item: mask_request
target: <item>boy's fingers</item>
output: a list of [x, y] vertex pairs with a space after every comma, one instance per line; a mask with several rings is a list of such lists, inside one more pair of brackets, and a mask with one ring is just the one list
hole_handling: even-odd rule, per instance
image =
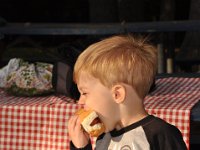
[[77, 129], [81, 130], [82, 128], [81, 123], [79, 117], [78, 117], [76, 121], [76, 125]]
[[69, 128], [72, 130], [74, 130], [76, 126], [76, 121], [77, 123], [78, 116], [74, 115], [76, 116], [72, 116], [69, 121]]

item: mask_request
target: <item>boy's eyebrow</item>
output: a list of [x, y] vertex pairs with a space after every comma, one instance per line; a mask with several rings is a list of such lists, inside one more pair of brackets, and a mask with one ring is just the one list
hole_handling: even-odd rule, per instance
[[81, 86], [77, 88], [82, 91], [83, 90], [88, 89], [85, 87]]

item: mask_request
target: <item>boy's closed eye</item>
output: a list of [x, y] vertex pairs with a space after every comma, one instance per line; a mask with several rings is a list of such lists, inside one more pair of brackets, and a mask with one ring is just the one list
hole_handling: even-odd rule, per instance
[[80, 95], [87, 95], [87, 93], [85, 92]]

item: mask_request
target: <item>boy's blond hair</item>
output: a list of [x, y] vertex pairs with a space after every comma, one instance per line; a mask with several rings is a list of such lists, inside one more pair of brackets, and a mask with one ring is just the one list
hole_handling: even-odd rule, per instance
[[109, 88], [116, 84], [123, 83], [130, 85], [135, 89], [138, 95], [142, 98], [144, 98], [148, 92], [153, 81], [157, 70], [157, 53], [155, 47], [152, 45], [147, 43], [146, 39], [142, 38], [136, 38], [130, 35], [126, 36], [114, 36], [93, 44], [86, 49], [78, 58], [74, 68], [74, 80], [77, 84], [81, 72], [85, 72], [100, 80], [103, 85]]

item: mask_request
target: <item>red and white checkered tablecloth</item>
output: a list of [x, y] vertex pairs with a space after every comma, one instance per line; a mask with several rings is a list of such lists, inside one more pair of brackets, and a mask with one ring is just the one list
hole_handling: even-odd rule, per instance
[[[64, 96], [57, 96], [33, 97], [32, 98], [28, 97], [25, 98], [21, 97], [10, 96], [6, 94], [3, 90], [0, 90], [0, 150], [69, 150], [69, 140], [67, 128], [68, 118], [78, 109], [82, 107], [76, 104], [73, 100]], [[145, 106], [148, 112], [162, 118], [171, 123], [177, 126], [181, 131], [183, 135], [185, 142], [189, 148], [190, 119], [190, 110], [194, 105], [200, 98], [200, 78], [165, 78], [156, 80], [156, 90], [145, 98]], [[94, 139], [93, 142], [93, 147], [94, 145]]]
[[75, 111], [82, 106], [75, 104], [73, 100], [69, 98], [62, 96], [51, 96], [26, 98], [10, 96], [5, 93], [4, 91], [0, 90], [0, 150], [69, 150], [69, 140], [67, 127], [67, 123], [69, 118]]
[[179, 78], [175, 77], [175, 78], [170, 77], [170, 78], [157, 79], [156, 82], [156, 89], [151, 94], [146, 97], [144, 102], [146, 110], [147, 110], [149, 114], [152, 114], [159, 117], [172, 124], [179, 128], [183, 136], [185, 142], [189, 150], [190, 146], [189, 147], [190, 140], [189, 142], [190, 136], [190, 113], [192, 108], [200, 99], [200, 78]]

